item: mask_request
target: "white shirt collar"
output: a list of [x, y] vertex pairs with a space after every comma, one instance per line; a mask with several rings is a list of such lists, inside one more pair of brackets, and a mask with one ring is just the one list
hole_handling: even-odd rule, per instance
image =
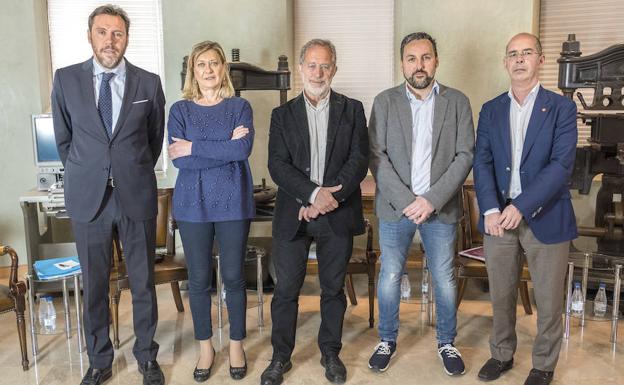
[[416, 97], [411, 91], [407, 82], [405, 82], [406, 93], [409, 101], [412, 102], [416, 102], [423, 103], [430, 100], [432, 98], [439, 93], [439, 85], [436, 80], [434, 80], [434, 84], [431, 91], [424, 100], [417, 99]]
[[512, 102], [515, 102], [518, 106], [522, 107], [526, 105], [531, 100], [535, 98], [539, 89], [541, 85], [542, 84], [538, 81], [536, 85], [534, 86], [525, 99], [523, 104], [521, 106], [518, 102], [514, 96], [511, 86], [508, 92], [508, 95]]
[[126, 71], [126, 62], [124, 57], [117, 66], [113, 69], [109, 69], [105, 68], [99, 64], [97, 60], [93, 56], [92, 60], [93, 64], [93, 76], [97, 76], [103, 73], [108, 72], [115, 73], [118, 78], [122, 78], [125, 77]]

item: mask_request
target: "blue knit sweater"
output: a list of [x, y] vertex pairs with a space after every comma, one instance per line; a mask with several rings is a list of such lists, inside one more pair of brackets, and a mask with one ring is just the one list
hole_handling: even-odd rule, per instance
[[[172, 105], [169, 115], [168, 126], [169, 144], [173, 137], [184, 139], [192, 142], [192, 154], [172, 161], [179, 170], [173, 197], [173, 215], [176, 220], [194, 222], [214, 222], [247, 219], [255, 216], [252, 177], [248, 161], [252, 148], [254, 136], [252, 110], [248, 102], [243, 98], [234, 97], [226, 99], [214, 106], [201, 106], [189, 100], [181, 100]], [[241, 139], [231, 140], [232, 132], [239, 124], [249, 128], [251, 132]]]

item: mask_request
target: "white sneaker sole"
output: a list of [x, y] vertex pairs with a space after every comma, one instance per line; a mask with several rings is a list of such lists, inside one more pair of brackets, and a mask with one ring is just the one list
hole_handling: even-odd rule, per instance
[[444, 365], [444, 362], [441, 354], [438, 351], [438, 356], [440, 359], [442, 363], [443, 368], [445, 373], [450, 376], [459, 376], [465, 374], [465, 373], [466, 370], [464, 366], [464, 370], [460, 373], [455, 373], [455, 374], [448, 371]]
[[370, 361], [368, 364], [368, 368], [375, 372], [379, 373], [383, 373], [384, 372], [389, 368], [390, 364], [390, 363], [396, 352], [390, 355], [390, 358], [386, 367], [382, 368], [378, 368], [371, 366]]

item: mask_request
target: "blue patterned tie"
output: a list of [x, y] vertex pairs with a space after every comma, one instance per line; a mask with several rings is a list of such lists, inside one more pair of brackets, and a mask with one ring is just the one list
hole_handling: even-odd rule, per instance
[[116, 73], [102, 73], [102, 80], [100, 86], [98, 104], [99, 113], [103, 123], [108, 133], [109, 139], [112, 138], [112, 110], [112, 96], [110, 82], [113, 77]]

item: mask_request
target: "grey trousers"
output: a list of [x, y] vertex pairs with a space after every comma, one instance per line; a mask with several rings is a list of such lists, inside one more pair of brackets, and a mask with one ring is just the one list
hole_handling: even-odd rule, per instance
[[493, 312], [493, 328], [490, 339], [490, 348], [492, 357], [498, 360], [505, 361], [512, 359], [517, 347], [517, 337], [515, 329], [516, 319], [518, 284], [524, 261], [523, 252], [524, 252], [532, 280], [537, 308], [537, 333], [533, 347], [532, 359], [535, 370], [553, 371], [557, 364], [563, 335], [562, 315], [564, 304], [564, 290], [570, 241], [554, 244], [544, 244], [537, 239], [523, 219], [517, 229], [505, 232], [503, 237], [484, 236], [484, 246]]

